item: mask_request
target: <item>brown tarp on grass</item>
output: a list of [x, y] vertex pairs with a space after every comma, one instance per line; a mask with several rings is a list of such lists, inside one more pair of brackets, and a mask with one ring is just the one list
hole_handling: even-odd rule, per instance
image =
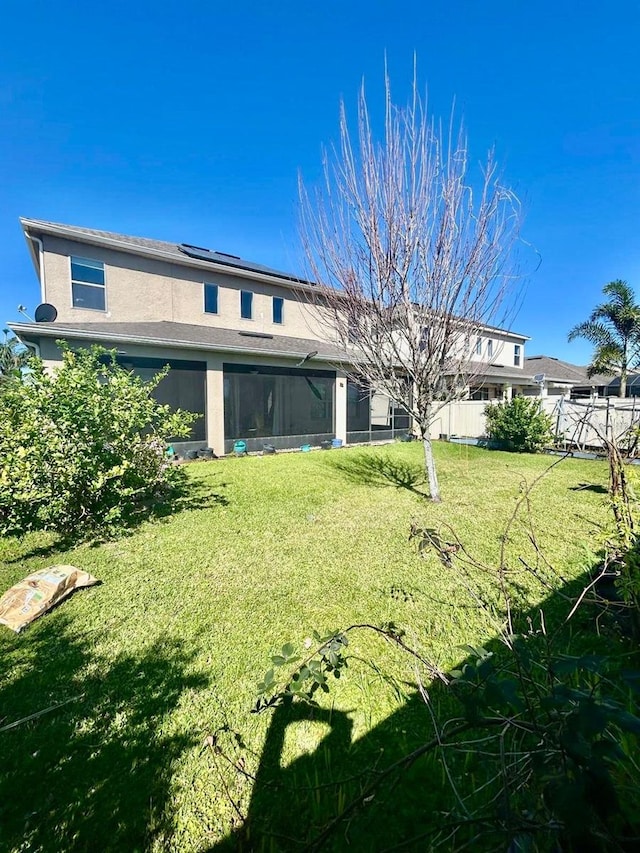
[[54, 565], [38, 571], [20, 581], [4, 593], [0, 600], [0, 624], [4, 624], [17, 633], [72, 593], [75, 589], [91, 586], [100, 582], [88, 573], [71, 565]]

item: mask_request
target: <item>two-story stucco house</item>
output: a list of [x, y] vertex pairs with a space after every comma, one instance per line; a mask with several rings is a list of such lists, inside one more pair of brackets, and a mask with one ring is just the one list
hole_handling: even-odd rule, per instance
[[[47, 365], [54, 367], [61, 357], [55, 342], [61, 338], [74, 347], [96, 343], [117, 351], [117, 361], [143, 375], [150, 375], [168, 363], [172, 369], [157, 390], [161, 401], [201, 414], [191, 434], [194, 447], [211, 446], [218, 455], [230, 452], [236, 439], [246, 440], [249, 450], [261, 449], [265, 441], [281, 449], [338, 437], [345, 443], [390, 438], [410, 427], [407, 415], [383, 395], [363, 391], [348, 380], [349, 353], [327, 334], [326, 322], [319, 322], [318, 287], [312, 283], [227, 254], [186, 244], [176, 244], [30, 219], [20, 220], [41, 286], [41, 302], [55, 307], [55, 318], [32, 323], [10, 323], [10, 327], [25, 343], [36, 348]], [[477, 398], [501, 397], [528, 380], [523, 370], [525, 337], [488, 327], [473, 345], [484, 372], [483, 380], [470, 393]]]

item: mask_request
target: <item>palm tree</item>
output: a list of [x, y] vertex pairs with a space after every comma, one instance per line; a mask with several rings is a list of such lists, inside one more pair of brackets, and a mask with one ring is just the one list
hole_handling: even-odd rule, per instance
[[22, 375], [22, 369], [27, 366], [29, 358], [32, 356], [32, 352], [19, 341], [17, 337], [11, 335], [7, 329], [3, 329], [4, 340], [0, 341], [0, 387], [5, 384], [13, 378], [20, 378]]
[[570, 342], [577, 338], [584, 338], [594, 345], [594, 353], [586, 372], [589, 377], [599, 373], [620, 376], [620, 397], [626, 397], [627, 379], [629, 370], [637, 366], [640, 360], [640, 306], [635, 301], [635, 294], [626, 281], [617, 279], [603, 286], [603, 292], [610, 300], [595, 307], [587, 321], [577, 324], [569, 333], [568, 338]]

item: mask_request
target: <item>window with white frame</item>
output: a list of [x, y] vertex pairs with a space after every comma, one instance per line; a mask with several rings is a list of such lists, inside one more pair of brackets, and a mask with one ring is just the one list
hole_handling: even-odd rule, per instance
[[493, 340], [489, 339], [487, 343], [487, 357], [492, 359], [493, 355]]
[[71, 256], [71, 266], [72, 307], [102, 311], [106, 311], [106, 299], [105, 272], [103, 262], [79, 257]]
[[482, 339], [481, 337], [477, 337], [475, 350], [477, 355], [481, 355], [482, 353]]
[[204, 313], [218, 314], [218, 285], [213, 283], [204, 283]]
[[520, 366], [521, 362], [521, 346], [519, 345], [514, 345], [514, 366]]
[[240, 292], [240, 310], [241, 318], [246, 319], [252, 319], [253, 292], [242, 290]]
[[281, 297], [275, 297], [274, 295], [272, 303], [272, 319], [274, 324], [283, 324], [284, 318], [284, 299]]

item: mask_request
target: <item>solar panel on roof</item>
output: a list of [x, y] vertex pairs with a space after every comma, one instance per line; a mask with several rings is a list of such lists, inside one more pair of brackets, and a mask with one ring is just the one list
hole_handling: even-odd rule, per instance
[[[194, 246], [196, 245], [190, 244], [181, 244], [183, 247], [194, 250], [205, 252], [209, 252], [210, 250], [204, 247]], [[180, 245], [179, 248], [181, 248]]]
[[178, 247], [179, 250], [190, 257], [203, 260], [211, 261], [215, 261], [214, 253], [209, 249], [188, 245], [190, 244], [180, 244]]
[[292, 281], [300, 281], [295, 277], [290, 275], [270, 268], [263, 265], [244, 261], [239, 257], [202, 248], [183, 243], [177, 246], [178, 250], [184, 254], [192, 258], [209, 262], [216, 263], [252, 272], [261, 273], [286, 279]]

